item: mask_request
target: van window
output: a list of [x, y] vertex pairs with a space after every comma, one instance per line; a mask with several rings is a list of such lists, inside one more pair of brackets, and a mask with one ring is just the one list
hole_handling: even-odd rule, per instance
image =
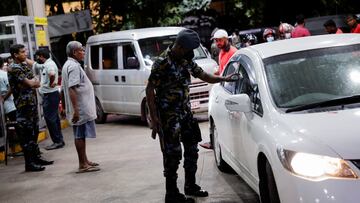
[[134, 48], [132, 44], [124, 44], [123, 47], [123, 61], [124, 69], [138, 69], [139, 67], [138, 57], [137, 56]]
[[102, 65], [104, 70], [118, 69], [118, 65], [117, 62], [118, 60], [117, 55], [118, 45], [116, 44], [105, 44], [107, 45], [102, 45]]
[[90, 50], [90, 54], [91, 64], [92, 69], [99, 69], [99, 46], [91, 46]]

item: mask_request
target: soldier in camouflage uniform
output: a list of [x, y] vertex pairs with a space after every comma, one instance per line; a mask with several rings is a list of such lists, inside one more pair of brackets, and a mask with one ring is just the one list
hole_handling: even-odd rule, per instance
[[158, 133], [159, 135], [163, 155], [164, 173], [166, 180], [166, 189], [165, 202], [169, 202], [173, 203], [180, 202], [194, 202], [194, 199], [186, 197], [180, 193], [177, 187], [177, 172], [178, 166], [182, 157], [182, 150], [180, 142], [182, 142], [184, 147], [185, 190], [185, 194], [190, 196], [203, 197], [208, 196], [208, 192], [202, 189], [196, 183], [195, 175], [197, 170], [198, 150], [197, 144], [201, 141], [201, 135], [198, 123], [194, 119], [191, 110], [189, 95], [189, 86], [191, 83], [191, 75], [210, 83], [215, 83], [223, 81], [233, 81], [232, 76], [224, 77], [214, 76], [205, 72], [195, 63], [191, 60], [194, 56], [193, 49], [199, 47], [200, 41], [196, 32], [188, 29], [183, 29], [177, 36], [175, 43], [166, 50], [153, 65], [146, 90], [147, 100], [149, 107], [153, 131]]
[[8, 72], [9, 83], [14, 97], [14, 102], [17, 109], [16, 118], [17, 123], [16, 132], [20, 139], [20, 142], [24, 152], [25, 162], [25, 171], [41, 171], [45, 169], [44, 165], [48, 165], [53, 163], [53, 161], [47, 161], [41, 158], [37, 142], [39, 130], [38, 121], [39, 121], [38, 114], [37, 103], [36, 88], [40, 87], [40, 82], [34, 76], [32, 70], [25, 64], [27, 56], [24, 45], [17, 44], [10, 47], [10, 52], [14, 60], [9, 69]]

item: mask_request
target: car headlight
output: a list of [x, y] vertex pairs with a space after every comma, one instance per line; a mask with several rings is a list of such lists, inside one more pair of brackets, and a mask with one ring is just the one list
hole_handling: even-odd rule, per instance
[[354, 171], [350, 167], [346, 161], [342, 159], [325, 156], [299, 152], [278, 148], [277, 153], [280, 160], [282, 164], [286, 169], [295, 174], [301, 177], [313, 180], [322, 180], [332, 178], [340, 178], [357, 179], [358, 177]]

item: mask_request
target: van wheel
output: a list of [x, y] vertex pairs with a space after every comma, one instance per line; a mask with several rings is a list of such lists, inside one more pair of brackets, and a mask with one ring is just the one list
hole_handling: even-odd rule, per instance
[[147, 102], [145, 102], [144, 104], [145, 120], [147, 125], [151, 130], [152, 128], [152, 126], [150, 113], [149, 108]]
[[260, 190], [261, 202], [278, 203], [280, 203], [280, 199], [279, 197], [277, 188], [275, 180], [270, 163], [266, 160], [265, 171], [266, 174], [262, 175], [262, 177], [260, 177], [260, 181], [261, 185], [260, 186]]
[[107, 114], [104, 112], [102, 107], [98, 99], [96, 99], [96, 109], [97, 119], [96, 117], [95, 121], [97, 124], [101, 124], [105, 123], [107, 118]]
[[229, 172], [231, 171], [231, 167], [222, 159], [221, 149], [218, 138], [218, 133], [215, 125], [212, 121], [211, 127], [210, 129], [213, 135], [213, 146], [215, 161], [217, 166], [220, 171], [225, 172]]

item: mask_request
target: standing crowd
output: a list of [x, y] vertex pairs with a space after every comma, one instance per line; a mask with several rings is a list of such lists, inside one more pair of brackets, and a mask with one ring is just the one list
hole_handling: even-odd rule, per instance
[[[62, 113], [70, 120], [73, 127], [76, 148], [79, 160], [79, 166], [78, 173], [96, 171], [100, 170], [98, 163], [89, 161], [86, 152], [86, 138], [92, 138], [96, 137], [95, 123], [96, 115], [95, 100], [93, 87], [82, 68], [79, 62], [83, 61], [85, 53], [82, 44], [76, 41], [72, 41], [67, 44], [66, 52], [69, 58], [63, 66], [61, 96], [58, 88], [59, 74], [58, 68], [54, 61], [50, 58], [50, 53], [48, 49], [40, 49], [36, 51], [35, 56], [36, 61], [29, 60], [25, 46], [21, 44], [15, 44], [10, 47], [10, 53], [13, 61], [6, 61], [6, 68], [3, 59], [0, 59], [0, 89], [4, 104], [4, 109], [7, 121], [15, 123], [16, 135], [23, 151], [25, 162], [25, 171], [41, 171], [46, 170], [44, 166], [49, 165], [54, 163], [54, 161], [48, 161], [41, 157], [41, 153], [38, 145], [39, 125], [39, 121], [38, 100], [41, 98], [44, 116], [49, 134], [53, 143], [45, 148], [47, 150], [52, 150], [61, 148], [65, 146], [64, 139], [61, 130], [59, 111], [60, 98], [62, 98]], [[34, 74], [36, 72], [41, 72], [39, 77]], [[10, 146], [14, 144], [15, 140], [11, 140]]]

